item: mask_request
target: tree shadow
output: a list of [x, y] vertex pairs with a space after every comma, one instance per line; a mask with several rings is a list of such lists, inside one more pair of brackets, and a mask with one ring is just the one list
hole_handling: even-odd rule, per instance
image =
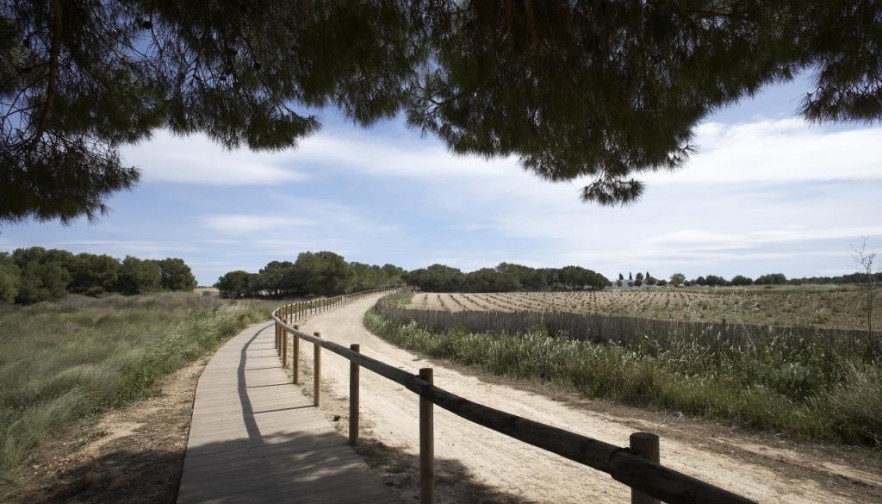
[[[247, 447], [248, 457], [242, 457], [243, 440], [208, 444], [191, 450], [185, 468], [182, 453], [174, 451], [132, 450], [122, 447], [92, 460], [67, 468], [64, 475], [46, 487], [17, 497], [14, 502], [39, 504], [92, 503], [162, 504], [210, 502], [224, 504], [267, 502], [325, 503], [334, 502], [419, 502], [419, 457], [373, 440], [361, 440], [355, 451], [371, 462], [371, 469], [363, 468], [365, 478], [353, 480], [344, 475], [354, 468], [350, 448], [342, 435], [334, 432], [319, 434], [302, 433], [264, 438], [264, 445]], [[436, 503], [493, 504], [509, 504], [535, 502], [479, 482], [473, 473], [458, 460], [438, 458], [435, 462], [436, 476]], [[203, 484], [179, 487], [182, 469], [188, 477], [202, 480]]]

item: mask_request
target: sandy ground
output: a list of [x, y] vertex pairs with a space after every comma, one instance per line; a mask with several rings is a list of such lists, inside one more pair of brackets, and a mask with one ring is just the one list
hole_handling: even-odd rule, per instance
[[[627, 446], [630, 433], [646, 430], [660, 434], [662, 464], [762, 502], [804, 502], [809, 503], [882, 502], [882, 463], [879, 456], [863, 450], [787, 442], [770, 435], [751, 434], [717, 424], [687, 419], [675, 412], [652, 412], [544, 392], [541, 386], [508, 383], [498, 378], [481, 376], [442, 360], [424, 359], [389, 344], [369, 333], [362, 325], [363, 314], [378, 298], [370, 297], [299, 323], [302, 331], [321, 332], [324, 338], [346, 345], [360, 343], [362, 353], [416, 374], [421, 367], [433, 367], [435, 384], [474, 401], [613, 444]], [[435, 407], [435, 446], [438, 502], [491, 502], [620, 503], [629, 501], [630, 490], [607, 475], [530, 446], [464, 420]], [[361, 421], [362, 451], [390, 485], [398, 488], [404, 501], [414, 501], [418, 494], [418, 397], [391, 381], [363, 369], [361, 379]], [[349, 362], [331, 352], [323, 352], [323, 407], [342, 432], [346, 432]], [[312, 344], [302, 345], [304, 366], [309, 367]], [[309, 368], [304, 381], [310, 384]]]
[[187, 440], [195, 388], [201, 372], [208, 360], [207, 356], [160, 380], [154, 396], [85, 420], [59, 433], [32, 454], [23, 468], [20, 485], [0, 487], [0, 502], [28, 504], [91, 504], [114, 503], [137, 504], [171, 504], [175, 502]]

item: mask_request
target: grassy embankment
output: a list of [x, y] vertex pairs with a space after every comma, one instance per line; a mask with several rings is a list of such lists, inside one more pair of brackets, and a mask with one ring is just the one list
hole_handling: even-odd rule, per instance
[[[748, 427], [784, 433], [794, 437], [882, 447], [882, 362], [843, 353], [834, 354], [808, 340], [804, 344], [783, 346], [773, 338], [755, 342], [748, 348], [724, 348], [714, 352], [695, 338], [668, 339], [663, 346], [647, 335], [640, 344], [629, 347], [578, 341], [551, 336], [541, 329], [520, 334], [472, 333], [462, 330], [437, 332], [412, 324], [393, 323], [372, 309], [365, 317], [365, 324], [374, 333], [400, 346], [432, 356], [445, 358], [503, 376], [542, 382], [562, 390], [577, 391], [587, 397], [611, 400], [639, 406], [676, 410], [689, 414], [719, 419]], [[405, 305], [410, 299], [403, 295], [398, 302]]]
[[32, 449], [61, 429], [83, 418], [109, 408], [120, 406], [155, 392], [154, 387], [159, 379], [197, 359], [248, 325], [267, 318], [271, 304], [256, 302], [230, 302], [189, 293], [164, 293], [152, 295], [126, 297], [116, 296], [100, 299], [70, 296], [56, 303], [42, 303], [28, 307], [0, 307], [0, 483], [14, 481], [18, 469]]

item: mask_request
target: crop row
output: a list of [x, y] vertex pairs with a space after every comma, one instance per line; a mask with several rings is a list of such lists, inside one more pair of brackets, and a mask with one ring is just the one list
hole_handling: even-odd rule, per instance
[[[693, 291], [681, 289], [623, 289], [617, 290], [574, 292], [447, 293], [415, 293], [408, 307], [431, 310], [460, 311], [499, 311], [562, 312], [681, 321], [692, 321], [766, 325], [809, 326], [832, 329], [866, 329], [866, 301], [864, 293], [858, 290], [831, 291], [742, 289]], [[882, 296], [877, 296], [874, 323], [875, 327], [882, 327]]]

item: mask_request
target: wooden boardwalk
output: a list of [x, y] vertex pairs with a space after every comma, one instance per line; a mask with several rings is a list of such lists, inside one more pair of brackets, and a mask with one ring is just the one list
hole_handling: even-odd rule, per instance
[[202, 374], [198, 383], [182, 477], [177, 500], [178, 504], [213, 503], [402, 503], [399, 499], [346, 443], [346, 439], [334, 430], [332, 425], [282, 370], [274, 346], [274, 330], [272, 324], [264, 323], [246, 329], [223, 346], [213, 357]]

